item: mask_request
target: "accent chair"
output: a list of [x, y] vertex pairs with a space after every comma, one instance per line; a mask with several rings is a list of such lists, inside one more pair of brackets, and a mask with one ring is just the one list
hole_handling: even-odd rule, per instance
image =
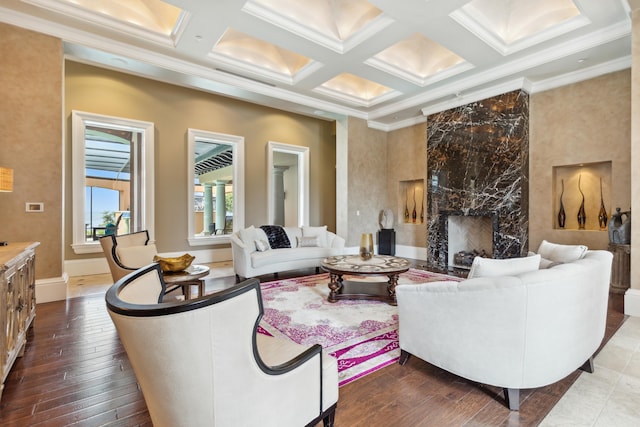
[[[149, 284], [162, 282], [162, 273], [157, 263], [142, 268], [118, 281], [106, 293], [107, 308], [139, 382], [154, 426], [270, 426], [287, 427], [314, 426], [322, 420], [326, 427], [333, 426], [338, 397], [337, 360], [324, 352], [320, 345], [305, 346], [259, 333], [259, 325], [263, 310], [259, 280], [250, 279], [216, 293], [190, 300], [165, 303], [139, 303], [134, 301], [154, 301], [159, 294], [143, 297], [146, 292], [153, 293]], [[130, 287], [146, 287], [140, 292], [131, 291]]]

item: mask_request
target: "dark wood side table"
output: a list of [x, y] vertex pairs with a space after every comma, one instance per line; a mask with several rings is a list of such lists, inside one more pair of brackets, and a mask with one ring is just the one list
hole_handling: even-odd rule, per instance
[[[163, 278], [168, 287], [168, 292], [172, 290], [178, 286], [182, 287], [186, 299], [191, 299], [191, 286], [198, 286], [199, 297], [203, 296], [205, 291], [205, 283], [202, 278], [208, 275], [210, 270], [209, 267], [202, 265], [191, 265], [185, 270], [177, 272], [163, 272]], [[173, 289], [169, 288], [173, 286]]]
[[630, 259], [631, 245], [623, 244], [609, 243], [608, 250], [614, 254], [610, 286], [610, 291], [614, 293], [625, 293], [630, 286]]

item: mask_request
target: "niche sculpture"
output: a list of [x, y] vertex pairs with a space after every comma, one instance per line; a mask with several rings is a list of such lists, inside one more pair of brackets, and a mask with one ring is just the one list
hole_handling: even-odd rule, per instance
[[382, 229], [393, 229], [394, 223], [394, 219], [393, 212], [390, 208], [386, 208], [381, 212], [380, 219], [380, 224]]

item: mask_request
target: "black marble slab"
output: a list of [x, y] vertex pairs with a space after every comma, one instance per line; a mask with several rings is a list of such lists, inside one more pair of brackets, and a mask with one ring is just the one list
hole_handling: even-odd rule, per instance
[[529, 97], [526, 92], [518, 90], [428, 116], [427, 126], [427, 173], [429, 178], [427, 195], [427, 262], [447, 269], [447, 253], [448, 239], [443, 221], [451, 214], [475, 215], [482, 213], [495, 217], [494, 223], [493, 254], [494, 258], [507, 258], [521, 256], [526, 252], [528, 245], [528, 159], [529, 137]]

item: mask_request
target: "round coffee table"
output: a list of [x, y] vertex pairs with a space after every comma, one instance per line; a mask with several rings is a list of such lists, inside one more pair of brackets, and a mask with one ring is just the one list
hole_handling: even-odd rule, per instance
[[172, 289], [168, 289], [167, 292], [169, 292], [178, 286], [182, 287], [186, 300], [191, 299], [191, 286], [198, 286], [198, 291], [201, 298], [204, 294], [205, 282], [201, 279], [208, 275], [210, 270], [209, 267], [202, 265], [190, 265], [187, 269], [176, 272], [163, 272], [163, 278], [166, 284], [169, 285], [176, 286]]
[[[328, 301], [332, 303], [342, 299], [348, 300], [357, 299], [378, 300], [385, 301], [392, 305], [396, 305], [395, 289], [397, 285], [399, 275], [409, 270], [410, 264], [408, 260], [394, 256], [382, 255], [374, 255], [370, 260], [362, 260], [359, 255], [330, 256], [321, 262], [321, 268], [330, 274], [329, 293]], [[385, 292], [375, 292], [376, 286], [381, 282], [365, 282], [359, 281], [348, 285], [354, 290], [346, 289], [343, 275], [367, 276], [377, 276], [382, 275], [387, 276], [386, 288]]]

